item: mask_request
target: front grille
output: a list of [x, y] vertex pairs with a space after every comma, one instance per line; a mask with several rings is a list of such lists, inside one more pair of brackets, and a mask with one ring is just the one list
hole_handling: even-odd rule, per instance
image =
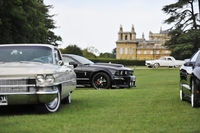
[[34, 91], [31, 89], [35, 89], [33, 87], [29, 87], [28, 85], [35, 84], [35, 80], [33, 79], [11, 79], [13, 80], [8, 79], [4, 80], [6, 79], [2, 80], [0, 80], [0, 93], [5, 93], [20, 92], [25, 92]]
[[115, 72], [115, 75], [118, 76], [133, 76], [133, 71], [128, 70], [130, 71], [126, 70], [119, 70]]
[[25, 79], [18, 79], [16, 80], [0, 80], [0, 85], [26, 85], [27, 84], [27, 80]]

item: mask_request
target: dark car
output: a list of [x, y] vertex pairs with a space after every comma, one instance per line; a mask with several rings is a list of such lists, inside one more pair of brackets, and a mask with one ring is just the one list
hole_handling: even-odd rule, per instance
[[80, 86], [89, 86], [93, 87], [97, 89], [104, 88], [127, 88], [134, 87], [135, 85], [136, 77], [132, 74], [134, 74], [134, 71], [132, 69], [125, 67], [121, 64], [103, 63], [94, 63], [91, 61], [83, 57], [78, 55], [68, 54], [63, 54], [63, 61], [72, 65], [77, 64], [77, 66], [74, 70], [77, 76], [77, 85]]
[[200, 104], [200, 50], [198, 50], [192, 57], [191, 59], [187, 60], [187, 62], [183, 65], [181, 66], [180, 71], [180, 98], [182, 101], [186, 100], [191, 101], [192, 108], [193, 107], [198, 107]]

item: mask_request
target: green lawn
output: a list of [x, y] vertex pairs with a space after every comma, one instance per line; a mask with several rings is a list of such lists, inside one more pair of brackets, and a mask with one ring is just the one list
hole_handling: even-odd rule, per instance
[[3, 107], [0, 108], [0, 133], [200, 133], [200, 108], [192, 108], [189, 102], [183, 102], [179, 100], [179, 69], [169, 68], [171, 69], [164, 68], [154, 69], [135, 67], [135, 74], [137, 79], [135, 88], [127, 89], [108, 89], [97, 90], [90, 88], [77, 88], [72, 94], [72, 104], [62, 105], [59, 111], [53, 114], [39, 115], [34, 112], [32, 106], [25, 106]]

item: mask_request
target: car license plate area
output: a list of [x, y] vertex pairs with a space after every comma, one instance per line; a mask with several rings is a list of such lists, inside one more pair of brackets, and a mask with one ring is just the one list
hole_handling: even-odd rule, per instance
[[3, 105], [8, 105], [7, 98], [7, 96], [1, 95], [0, 96], [0, 106]]

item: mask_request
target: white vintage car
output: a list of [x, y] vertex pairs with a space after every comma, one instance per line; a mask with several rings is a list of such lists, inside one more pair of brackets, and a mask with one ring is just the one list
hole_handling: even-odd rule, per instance
[[182, 60], [177, 60], [173, 57], [171, 56], [164, 56], [156, 60], [147, 60], [145, 61], [145, 65], [150, 68], [154, 67], [152, 68], [158, 68], [160, 66], [174, 67], [176, 68], [181, 66], [186, 62]]
[[12, 105], [33, 104], [35, 105], [35, 108], [38, 113], [48, 113], [55, 112], [60, 108], [61, 102], [66, 103], [71, 103], [70, 95], [76, 87], [76, 75], [74, 70], [64, 65], [62, 60], [62, 56], [58, 48], [51, 45], [43, 44], [5, 44], [0, 46], [0, 106]]

